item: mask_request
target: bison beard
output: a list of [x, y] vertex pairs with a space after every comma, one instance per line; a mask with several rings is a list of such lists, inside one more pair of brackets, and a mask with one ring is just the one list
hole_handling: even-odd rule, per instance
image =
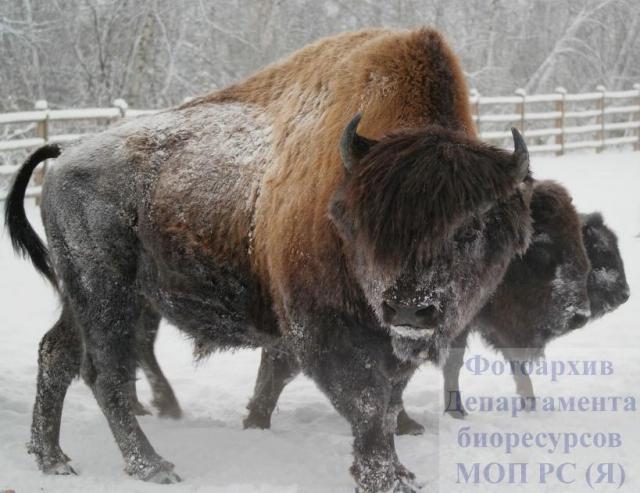
[[[136, 366], [136, 331], [161, 315], [192, 337], [200, 354], [228, 348], [285, 345], [352, 426], [354, 437], [353, 475], [363, 491], [411, 490], [412, 474], [399, 463], [392, 438], [403, 389], [418, 363], [446, 349], [499, 283], [512, 257], [526, 249], [531, 232], [527, 151], [517, 133], [514, 155], [481, 144], [469, 136], [472, 126], [463, 78], [455, 58], [436, 32], [423, 30], [395, 33], [385, 30], [338, 36], [312, 46], [240, 84], [185, 106], [118, 125], [69, 149], [46, 176], [42, 200], [43, 219], [64, 313], [45, 340], [83, 339], [82, 349], [43, 343], [30, 449], [44, 471], [72, 472], [58, 444], [60, 413], [69, 378], [79, 370], [107, 418], [130, 475], [157, 483], [178, 481], [172, 465], [157, 454], [138, 425], [129, 397]], [[394, 232], [392, 222], [400, 227], [403, 240], [396, 250], [383, 244]], [[362, 130], [378, 143], [358, 135], [349, 112], [362, 111]], [[27, 245], [27, 229], [10, 231], [17, 245]], [[309, 72], [309, 54], [320, 58]]]

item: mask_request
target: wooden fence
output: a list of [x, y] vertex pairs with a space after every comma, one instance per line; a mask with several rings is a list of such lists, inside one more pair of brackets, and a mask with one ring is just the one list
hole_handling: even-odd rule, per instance
[[[561, 88], [550, 94], [527, 95], [524, 90], [518, 88], [512, 96], [487, 97], [480, 95], [476, 90], [471, 90], [470, 101], [475, 121], [482, 140], [509, 147], [511, 135], [510, 126], [516, 126], [526, 138], [531, 153], [549, 152], [561, 155], [569, 150], [590, 148], [600, 152], [607, 147], [625, 145], [640, 151], [640, 84], [635, 84], [631, 90], [619, 91], [609, 91], [599, 85], [595, 92], [572, 94]], [[0, 127], [19, 124], [30, 124], [35, 135], [0, 141], [0, 153], [36, 148], [46, 143], [67, 143], [76, 140], [87, 132], [53, 133], [50, 126], [54, 122], [85, 122], [90, 121], [108, 124], [121, 118], [153, 113], [159, 110], [130, 109], [124, 100], [118, 98], [110, 108], [61, 109], [49, 109], [46, 101], [38, 101], [33, 111], [0, 114]], [[15, 173], [17, 166], [5, 165], [0, 167], [0, 176]], [[35, 186], [28, 189], [28, 195], [36, 197], [39, 193], [39, 187]], [[0, 190], [0, 201], [6, 194]]]
[[[561, 156], [566, 150], [592, 148], [600, 152], [609, 146], [626, 145], [633, 145], [634, 150], [640, 150], [640, 84], [635, 84], [632, 90], [620, 91], [607, 91], [605, 87], [598, 86], [595, 92], [570, 94], [564, 88], [558, 88], [551, 94], [527, 95], [524, 90], [518, 88], [513, 96], [493, 97], [483, 97], [476, 91], [472, 91], [470, 101], [472, 106], [477, 127], [482, 139], [486, 141], [500, 141], [512, 137], [506, 126], [516, 126], [526, 138], [530, 152], [554, 152]], [[496, 125], [504, 127], [496, 129]]]

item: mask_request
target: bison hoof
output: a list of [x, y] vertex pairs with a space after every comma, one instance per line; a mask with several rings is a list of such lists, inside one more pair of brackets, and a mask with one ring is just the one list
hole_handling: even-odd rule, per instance
[[[389, 493], [418, 493], [425, 486], [415, 480], [415, 475], [402, 466], [399, 466], [404, 470], [399, 473], [396, 467], [396, 479], [392, 487], [386, 491]], [[365, 493], [369, 491], [361, 488], [356, 488], [354, 493]]]
[[414, 473], [413, 473], [403, 465], [399, 462], [395, 462], [395, 473], [397, 478], [406, 481], [410, 482], [415, 481], [416, 477]]
[[56, 446], [47, 452], [44, 452], [42, 447], [38, 447], [32, 443], [27, 444], [27, 449], [28, 453], [34, 455], [36, 459], [38, 467], [43, 473], [50, 475], [75, 475], [77, 474], [73, 468], [69, 465], [70, 459], [67, 455], [63, 453], [59, 446]]
[[403, 410], [398, 415], [397, 422], [396, 435], [419, 435], [423, 434], [425, 430], [424, 426], [414, 420]]
[[466, 416], [468, 416], [468, 412], [464, 409], [465, 408], [461, 406], [457, 409], [449, 409], [445, 410], [445, 413], [455, 419], [461, 420], [465, 419]]
[[131, 407], [134, 414], [137, 416], [151, 415], [152, 413], [147, 409], [140, 403], [140, 402], [136, 401], [131, 403]]
[[270, 429], [271, 425], [270, 420], [270, 415], [261, 414], [250, 412], [250, 414], [244, 419], [243, 423], [244, 429]]
[[536, 407], [535, 400], [535, 396], [519, 394], [519, 395], [523, 401], [523, 410], [526, 412], [531, 412], [535, 411]]
[[418, 493], [422, 489], [424, 485], [418, 482], [413, 479], [409, 480], [404, 478], [399, 478], [394, 487], [392, 491], [394, 493]]
[[399, 462], [395, 462], [395, 473], [397, 481], [392, 491], [396, 492], [414, 492], [420, 490], [424, 485], [417, 481], [414, 473], [413, 473], [403, 465]]
[[154, 401], [154, 405], [158, 411], [158, 416], [162, 418], [166, 418], [179, 419], [182, 417], [182, 411], [180, 407], [177, 402], [167, 403], [162, 403], [156, 404]]
[[66, 462], [58, 462], [51, 465], [46, 468], [42, 468], [44, 473], [50, 475], [77, 475], [77, 474], [73, 467]]
[[364, 457], [356, 457], [350, 471], [357, 484], [361, 493], [370, 493], [393, 492], [398, 483], [402, 480], [397, 473], [397, 464], [388, 458], [383, 456], [370, 456]]
[[181, 481], [181, 478], [173, 472], [174, 466], [173, 464], [156, 456], [156, 459], [151, 461], [149, 459], [138, 457], [132, 459], [125, 468], [125, 472], [132, 476], [145, 481], [160, 484], [173, 484]]
[[162, 470], [155, 473], [149, 477], [146, 481], [151, 482], [158, 484], [173, 484], [181, 482], [181, 478], [176, 474], [172, 471], [166, 471]]

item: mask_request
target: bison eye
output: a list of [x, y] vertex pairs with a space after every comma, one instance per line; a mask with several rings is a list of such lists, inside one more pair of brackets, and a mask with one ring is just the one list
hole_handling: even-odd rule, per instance
[[456, 236], [456, 241], [461, 244], [468, 244], [474, 242], [477, 237], [477, 231], [473, 229], [466, 229], [459, 232]]
[[611, 255], [593, 255], [589, 257], [592, 261], [592, 269], [601, 268], [608, 270], [619, 270], [619, 266], [617, 260], [617, 258]]

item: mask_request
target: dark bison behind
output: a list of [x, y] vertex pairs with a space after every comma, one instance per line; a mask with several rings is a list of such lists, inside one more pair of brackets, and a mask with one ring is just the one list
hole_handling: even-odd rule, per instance
[[502, 283], [490, 301], [479, 313], [467, 330], [463, 331], [452, 344], [452, 349], [443, 369], [445, 380], [444, 391], [446, 411], [454, 417], [463, 417], [465, 412], [461, 402], [458, 379], [463, 362], [467, 338], [470, 330], [478, 332], [484, 341], [501, 353], [512, 364], [517, 393], [525, 399], [525, 405], [531, 408], [535, 396], [530, 376], [524, 371], [522, 363], [543, 357], [545, 347], [554, 339], [579, 328], [613, 310], [625, 302], [630, 297], [624, 269], [615, 233], [604, 224], [600, 214], [577, 214], [566, 189], [552, 182], [543, 181], [535, 183], [531, 206], [535, 229], [531, 244], [524, 257], [514, 259]]
[[[177, 108], [117, 125], [68, 149], [46, 175], [42, 196], [42, 214], [50, 252], [42, 271], [57, 281], [63, 308], [61, 318], [41, 344], [39, 381], [30, 448], [43, 471], [61, 473], [73, 472], [57, 442], [62, 404], [71, 375], [81, 372], [107, 419], [130, 475], [163, 484], [179, 480], [171, 464], [157, 454], [138, 425], [129, 395], [136, 368], [136, 332], [144, 321], [163, 316], [192, 338], [200, 354], [230, 348], [284, 345], [352, 427], [354, 443], [353, 475], [363, 491], [414, 491], [413, 475], [401, 464], [395, 452], [394, 433], [403, 391], [417, 364], [442, 353], [479, 310], [501, 280], [513, 256], [525, 252], [532, 232], [527, 150], [516, 131], [513, 154], [480, 143], [474, 138], [466, 88], [457, 60], [437, 33], [423, 29], [404, 32], [376, 30], [338, 36], [315, 44], [239, 84]], [[13, 242], [37, 260], [44, 252], [33, 249], [33, 229], [22, 221], [25, 180], [17, 180], [6, 210]], [[83, 341], [81, 346], [52, 344], [70, 331]]]

